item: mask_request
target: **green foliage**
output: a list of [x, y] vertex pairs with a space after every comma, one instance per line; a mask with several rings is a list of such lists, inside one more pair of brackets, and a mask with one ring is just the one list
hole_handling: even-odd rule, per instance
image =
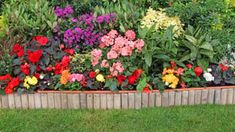
[[180, 48], [184, 49], [184, 53], [181, 55], [179, 56], [183, 57], [179, 60], [182, 62], [184, 62], [186, 61], [190, 63], [195, 64], [201, 67], [205, 70], [206, 70], [209, 65], [209, 63], [213, 61], [213, 57], [215, 53], [214, 54], [213, 45], [214, 45], [219, 42], [216, 40], [212, 40], [211, 36], [203, 32], [201, 28], [194, 29], [193, 27], [189, 26], [182, 41], [182, 44]]
[[[13, 59], [9, 53], [9, 50], [0, 50], [0, 76], [3, 75], [7, 74], [11, 74], [13, 69], [12, 64]], [[2, 49], [1, 46], [0, 44], [0, 49]]]
[[191, 0], [193, 1], [184, 2], [178, 1], [173, 3], [173, 5], [166, 10], [169, 15], [174, 16], [179, 16], [184, 24], [187, 26], [188, 25], [196, 26], [200, 25], [204, 27], [205, 28], [210, 28], [214, 23], [215, 22], [219, 20], [219, 15], [225, 12], [226, 8], [226, 3], [225, 5], [224, 0]]
[[26, 0], [22, 1], [14, 0], [7, 0], [4, 5], [3, 12], [4, 16], [6, 16], [8, 23], [9, 33], [9, 37], [11, 38], [15, 38], [19, 39], [15, 41], [23, 41], [27, 40], [27, 37], [31, 36], [35, 36], [39, 34], [44, 35], [50, 35], [51, 33], [51, 29], [56, 25], [55, 20], [56, 22], [56, 17], [54, 13], [53, 9], [50, 5], [49, 7], [49, 2], [46, 0]]

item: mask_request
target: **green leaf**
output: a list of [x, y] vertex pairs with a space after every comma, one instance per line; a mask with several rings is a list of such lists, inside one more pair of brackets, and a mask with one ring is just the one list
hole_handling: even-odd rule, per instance
[[209, 65], [209, 60], [204, 58], [205, 59], [197, 59], [197, 65], [201, 67], [202, 69], [206, 71]]
[[145, 59], [145, 63], [150, 67], [152, 63], [152, 53], [150, 52], [146, 52], [148, 53], [145, 53], [144, 57]]
[[136, 89], [141, 92], [146, 86], [147, 84], [146, 80], [147, 81], [146, 77], [142, 79], [137, 86], [137, 88]]

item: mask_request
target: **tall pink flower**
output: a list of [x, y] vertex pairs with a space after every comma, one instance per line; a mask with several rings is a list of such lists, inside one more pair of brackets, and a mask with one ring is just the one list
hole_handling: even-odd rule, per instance
[[112, 76], [116, 76], [119, 74], [117, 73], [122, 73], [124, 70], [124, 68], [120, 62], [115, 62], [117, 63], [113, 63], [112, 67], [110, 67], [110, 71]]
[[116, 52], [112, 50], [107, 53], [107, 58], [110, 59], [114, 59], [118, 58], [119, 54]]
[[130, 30], [126, 31], [125, 35], [127, 39], [132, 41], [133, 40], [136, 38], [136, 35], [134, 31], [133, 30]]
[[108, 37], [109, 36], [112, 38], [116, 38], [118, 36], [118, 32], [116, 30], [112, 30], [108, 33]]
[[105, 68], [109, 67], [109, 64], [107, 60], [102, 60], [101, 65], [101, 67], [105, 67]]
[[92, 58], [91, 56], [92, 65], [94, 66], [98, 64], [99, 63], [99, 59], [100, 59], [102, 55], [102, 51], [98, 49], [94, 49], [91, 53]]
[[132, 53], [132, 48], [128, 46], [126, 46], [122, 48], [121, 51], [121, 55], [124, 56], [130, 56]]
[[140, 51], [142, 51], [142, 49], [145, 43], [144, 42], [142, 39], [139, 39], [134, 42], [135, 43], [135, 47]]
[[105, 35], [101, 38], [101, 42], [102, 42], [107, 46], [113, 45], [114, 43], [114, 39], [109, 36]]

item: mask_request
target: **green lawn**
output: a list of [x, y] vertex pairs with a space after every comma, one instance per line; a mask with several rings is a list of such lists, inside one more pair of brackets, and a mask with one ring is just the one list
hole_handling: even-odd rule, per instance
[[235, 131], [235, 106], [212, 106], [203, 105], [201, 106], [175, 107], [163, 108], [156, 108], [136, 110], [68, 110], [0, 110], [0, 132], [9, 132], [7, 131], [17, 132], [21, 131], [25, 132], [30, 131], [34, 132], [41, 131], [39, 132], [47, 131], [45, 132], [52, 131], [97, 131], [110, 131], [114, 132], [119, 131], [129, 131], [127, 132], [136, 131], [151, 131], [155, 132], [164, 131], [184, 131], [188, 132], [197, 131], [201, 132], [204, 131], [213, 131], [211, 132], [219, 131], [223, 132], [230, 131], [230, 132]]

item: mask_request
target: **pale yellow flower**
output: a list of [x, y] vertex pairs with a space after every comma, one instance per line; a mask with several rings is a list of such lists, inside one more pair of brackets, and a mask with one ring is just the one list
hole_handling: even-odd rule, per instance
[[96, 77], [96, 80], [100, 82], [105, 82], [105, 79], [103, 75], [102, 74], [98, 74]]

